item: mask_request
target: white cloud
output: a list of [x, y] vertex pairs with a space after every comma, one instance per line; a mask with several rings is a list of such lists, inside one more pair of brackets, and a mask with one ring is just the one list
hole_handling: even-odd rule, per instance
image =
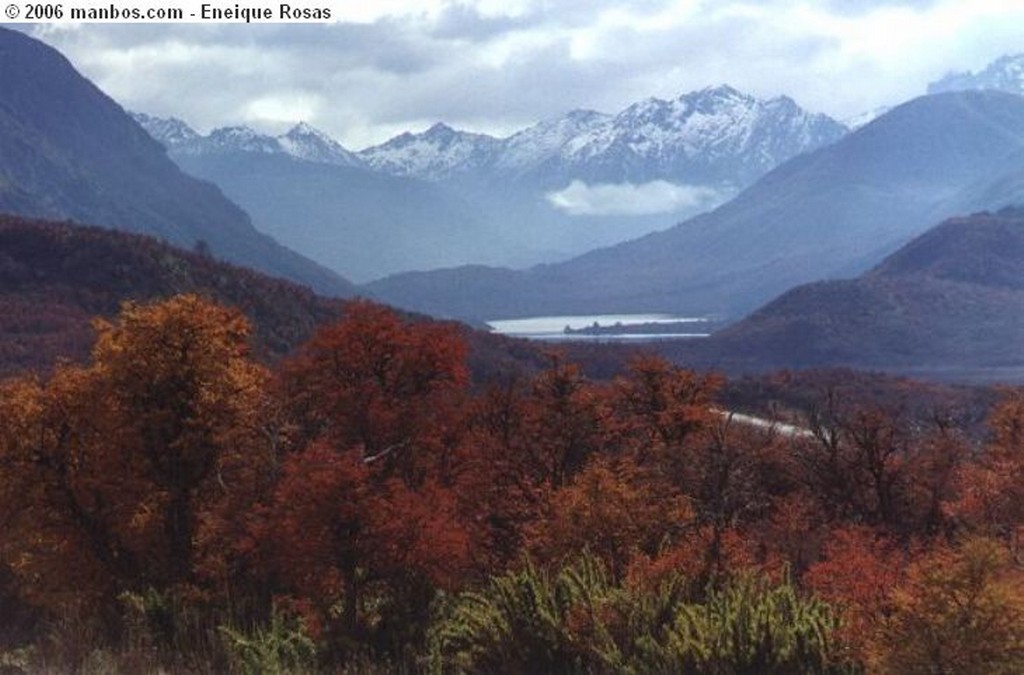
[[710, 208], [722, 202], [727, 195], [717, 190], [704, 186], [680, 185], [661, 180], [640, 184], [625, 183], [590, 185], [575, 179], [563, 190], [547, 193], [546, 198], [553, 206], [573, 216], [653, 215], [700, 208]]
[[68, 29], [40, 26], [30, 30], [65, 53], [77, 67], [118, 101], [135, 110], [180, 117], [201, 129], [240, 122], [239, 114], [277, 124], [291, 112], [278, 101], [284, 93], [301, 95], [294, 111], [354, 149], [384, 141], [394, 132], [441, 120], [468, 130], [499, 134], [581, 107], [613, 112], [647, 96], [670, 97], [723, 82], [759, 96], [790, 95], [806, 108], [844, 119], [883, 105], [893, 105], [925, 92], [927, 84], [951, 70], [975, 70], [1004, 53], [1021, 51], [1020, 26], [1024, 24], [1024, 4], [1017, 0], [577, 0], [388, 0], [336, 2], [337, 24], [300, 26], [176, 25], [89, 25]]

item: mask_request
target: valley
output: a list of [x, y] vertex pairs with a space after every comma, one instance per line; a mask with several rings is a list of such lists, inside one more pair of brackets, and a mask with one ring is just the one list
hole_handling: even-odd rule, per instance
[[693, 673], [697, 675], [894, 675], [906, 673], [1024, 673], [1024, 55], [1010, 55], [1024, 12], [1004, 3], [865, 3], [611, 3], [485, 3], [472, 1], [411, 7], [402, 2], [332, 6], [333, 22], [292, 25], [20, 25], [0, 28], [0, 674], [9, 675]]

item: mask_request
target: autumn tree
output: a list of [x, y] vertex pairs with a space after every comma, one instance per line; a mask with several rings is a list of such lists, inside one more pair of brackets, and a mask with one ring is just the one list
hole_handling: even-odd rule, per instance
[[641, 356], [633, 359], [629, 364], [627, 373], [615, 379], [610, 398], [610, 414], [607, 424], [619, 448], [631, 451], [641, 463], [649, 460], [662, 458], [667, 453], [680, 452], [685, 441], [707, 428], [718, 419], [713, 409], [713, 399], [723, 381], [718, 375], [702, 375], [692, 371], [671, 365], [663, 359], [655, 356]]
[[943, 504], [955, 498], [957, 472], [968, 454], [965, 440], [943, 415], [936, 414], [930, 419], [914, 419], [901, 406], [853, 405], [845, 402], [832, 391], [810, 411], [808, 425], [812, 436], [800, 438], [795, 454], [801, 462], [803, 479], [808, 491], [816, 496], [829, 519], [884, 526], [901, 535], [932, 534], [949, 525]]
[[884, 534], [866, 526], [848, 526], [835, 529], [823, 546], [823, 559], [810, 567], [804, 579], [806, 585], [837, 609], [842, 619], [839, 634], [852, 659], [863, 663], [870, 659], [873, 639], [877, 635], [884, 617], [891, 612], [893, 592], [902, 577], [906, 557], [895, 542]]
[[371, 469], [357, 453], [340, 453], [325, 443], [318, 443], [287, 457], [281, 479], [254, 532], [261, 543], [258, 555], [276, 588], [313, 602], [321, 622], [329, 626], [336, 607], [340, 612], [340, 631], [355, 638], [368, 627], [360, 624], [360, 607], [365, 597], [386, 598], [401, 590], [406, 582], [428, 581], [433, 586], [450, 587], [464, 574], [470, 541], [459, 525], [452, 493], [431, 483], [414, 491], [399, 480], [373, 481]]
[[[12, 409], [0, 420], [0, 455], [4, 464], [2, 513], [9, 526], [3, 545], [3, 558], [11, 561], [26, 590], [47, 606], [61, 606], [71, 597], [107, 597], [116, 590], [163, 589], [201, 582], [196, 566], [210, 539], [204, 536], [205, 515], [221, 500], [253, 492], [250, 482], [261, 472], [252, 465], [269, 460], [261, 450], [258, 418], [266, 372], [247, 358], [248, 325], [239, 313], [193, 296], [180, 296], [149, 306], [126, 304], [115, 323], [97, 322], [98, 337], [88, 367], [62, 366], [47, 383], [16, 382], [8, 386], [4, 405]], [[12, 485], [21, 485], [20, 495], [10, 495]]]
[[543, 560], [566, 561], [586, 549], [600, 558], [615, 579], [622, 579], [631, 560], [638, 554], [653, 556], [663, 547], [670, 545], [691, 523], [693, 512], [688, 500], [654, 471], [638, 467], [631, 458], [614, 459], [599, 457], [592, 460], [584, 470], [568, 485], [563, 486], [552, 494], [543, 519], [531, 528], [530, 549]]
[[[314, 604], [320, 619], [346, 640], [386, 640], [405, 625], [422, 627], [433, 589], [450, 585], [465, 572], [471, 540], [455, 489], [467, 374], [464, 361], [466, 348], [456, 330], [447, 324], [406, 321], [388, 308], [361, 301], [348, 304], [343, 319], [320, 329], [298, 354], [283, 365], [279, 396], [296, 429], [282, 465], [283, 475], [253, 528], [255, 562], [276, 588]], [[402, 612], [413, 612], [414, 618], [402, 619]]]
[[940, 545], [910, 565], [906, 579], [894, 592], [892, 614], [883, 619], [874, 655], [884, 672], [913, 674], [947, 673], [1008, 674], [1024, 672], [1024, 573], [1012, 563], [1004, 545], [993, 540], [970, 539], [956, 546]]
[[992, 439], [984, 448], [977, 461], [960, 469], [958, 477], [960, 492], [958, 499], [949, 503], [948, 508], [955, 517], [975, 530], [1002, 538], [1010, 543], [1011, 549], [1018, 561], [1024, 561], [1024, 394], [1020, 391], [1009, 391], [991, 413], [988, 424], [992, 432]]
[[283, 398], [299, 426], [303, 441], [325, 440], [340, 451], [357, 450], [366, 462], [388, 475], [397, 474], [411, 484], [421, 481], [432, 466], [443, 466], [454, 443], [452, 436], [457, 430], [459, 409], [468, 377], [465, 364], [466, 346], [453, 326], [440, 323], [406, 321], [389, 309], [363, 300], [347, 304], [343, 319], [320, 329], [282, 369]]

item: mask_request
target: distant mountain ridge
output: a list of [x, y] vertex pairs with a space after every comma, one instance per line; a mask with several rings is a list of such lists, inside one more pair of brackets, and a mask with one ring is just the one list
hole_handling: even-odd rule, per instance
[[[259, 227], [316, 260], [362, 281], [396, 273], [473, 264], [521, 267], [558, 260], [658, 230], [719, 203], [781, 161], [841, 137], [847, 129], [825, 116], [807, 113], [786, 96], [764, 101], [723, 86], [686, 94], [671, 102], [648, 98], [613, 116], [583, 109], [535, 125], [503, 139], [460, 131], [439, 122], [423, 133], [404, 133], [384, 143], [355, 153], [305, 123], [276, 138], [243, 126], [218, 128], [203, 136], [181, 121], [136, 114], [136, 119], [167, 147], [172, 158], [187, 171], [217, 184], [251, 213]], [[610, 198], [599, 191], [613, 185]]]
[[405, 132], [381, 144], [352, 153], [326, 134], [302, 122], [280, 137], [261, 134], [245, 126], [221, 127], [203, 136], [178, 119], [134, 113], [135, 118], [155, 138], [177, 153], [191, 155], [230, 152], [281, 153], [312, 161], [369, 168], [391, 175], [441, 181], [470, 177], [482, 180], [534, 180], [548, 187], [563, 186], [573, 179], [606, 183], [641, 183], [660, 179], [685, 182], [746, 184], [788, 158], [833, 142], [849, 130], [824, 114], [808, 113], [786, 95], [764, 101], [724, 85], [691, 92], [671, 101], [652, 98], [633, 104], [614, 116], [587, 110], [574, 110], [561, 117], [539, 123], [505, 138], [457, 130], [441, 122], [420, 133]]
[[35, 217], [67, 219], [153, 235], [187, 248], [201, 245], [218, 257], [308, 284], [325, 294], [352, 295], [355, 288], [337, 274], [284, 247], [254, 228], [247, 214], [212, 185], [188, 176], [169, 160], [165, 152], [123, 109], [86, 79], [59, 52], [18, 31], [0, 29], [0, 211]]
[[369, 165], [386, 172], [438, 181], [485, 173], [486, 179], [534, 182], [548, 188], [563, 187], [575, 178], [590, 183], [643, 183], [661, 179], [682, 183], [745, 185], [788, 158], [838, 140], [847, 132], [846, 127], [825, 115], [808, 113], [786, 96], [763, 101], [724, 85], [691, 92], [671, 101], [652, 98], [633, 104], [614, 116], [580, 109], [558, 118], [541, 122], [504, 139], [456, 131], [440, 123], [422, 134], [403, 134], [381, 145], [362, 150], [358, 155]]
[[276, 137], [260, 133], [246, 126], [233, 126], [217, 128], [204, 137], [183, 121], [175, 117], [163, 118], [133, 111], [132, 116], [153, 138], [161, 143], [169, 150], [181, 155], [199, 155], [244, 152], [287, 155], [299, 159], [341, 166], [361, 167], [366, 165], [359, 158], [323, 132], [304, 122], [299, 122], [286, 133]]
[[997, 204], [983, 204], [977, 208], [998, 208], [1014, 200], [1012, 177], [1024, 155], [1024, 98], [999, 92], [968, 91], [921, 97], [896, 108], [830, 146], [796, 157], [773, 170], [730, 202], [669, 229], [556, 264], [539, 266], [523, 273], [474, 267], [393, 276], [365, 287], [394, 304], [438, 315], [489, 319], [572, 313], [678, 312], [741, 315], [791, 287], [814, 280], [855, 275], [867, 269], [937, 220], [965, 211], [965, 203], [977, 204], [987, 182], [1008, 177]]

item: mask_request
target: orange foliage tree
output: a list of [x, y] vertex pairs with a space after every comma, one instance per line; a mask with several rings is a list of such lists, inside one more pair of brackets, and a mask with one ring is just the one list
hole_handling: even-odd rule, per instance
[[281, 380], [282, 404], [297, 429], [292, 448], [283, 461], [283, 476], [253, 529], [259, 566], [280, 591], [294, 594], [317, 607], [319, 620], [330, 624], [332, 615], [341, 615], [336, 628], [353, 639], [397, 628], [396, 611], [419, 613], [408, 624], [422, 624], [432, 588], [449, 585], [466, 571], [471, 536], [461, 516], [459, 501], [451, 485], [460, 472], [457, 464], [466, 386], [465, 347], [454, 327], [443, 324], [405, 321], [391, 310], [362, 301], [349, 304], [342, 320], [322, 328], [298, 354], [283, 365]]
[[46, 385], [22, 381], [7, 385], [0, 424], [0, 454], [4, 471], [0, 510], [7, 525], [0, 552], [38, 604], [54, 608], [74, 597], [89, 605], [119, 590], [166, 589], [201, 582], [197, 569], [203, 555], [205, 516], [223, 500], [252, 491], [249, 482], [259, 471], [252, 465], [263, 461], [257, 418], [267, 373], [247, 359], [248, 326], [240, 314], [191, 295], [148, 306], [126, 304], [115, 324], [100, 322], [90, 365], [60, 367]]

